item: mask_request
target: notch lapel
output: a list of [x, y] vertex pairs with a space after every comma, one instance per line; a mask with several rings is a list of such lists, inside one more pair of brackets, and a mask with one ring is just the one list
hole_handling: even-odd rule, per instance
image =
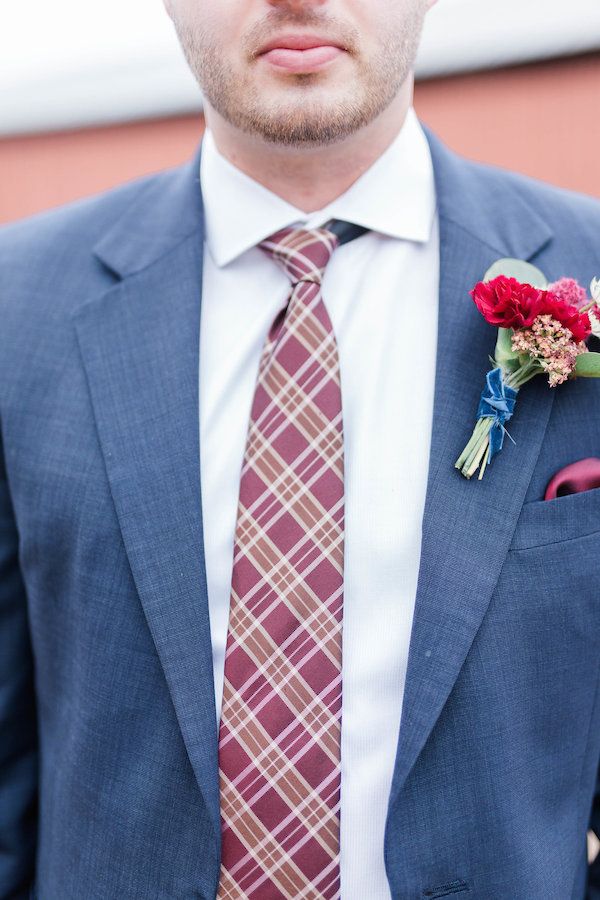
[[496, 199], [488, 192], [491, 179], [452, 155], [428, 132], [435, 168], [440, 226], [440, 288], [437, 365], [431, 452], [423, 528], [421, 560], [398, 745], [387, 818], [451, 691], [488, 606], [505, 557], [547, 425], [554, 394], [540, 377], [521, 390], [509, 429], [516, 446], [509, 442], [489, 467], [483, 480], [468, 481], [453, 467], [474, 426], [476, 410], [495, 343], [496, 329], [486, 323], [477, 311], [468, 293], [495, 260], [507, 256], [529, 259], [547, 243], [552, 232], [519, 198], [518, 191]]
[[155, 181], [112, 232], [101, 240], [96, 252], [110, 268], [124, 276], [112, 289], [77, 310], [74, 319], [106, 469], [131, 569], [164, 672], [190, 761], [210, 814], [216, 837], [220, 834], [216, 715], [202, 526], [199, 448], [198, 361], [203, 241], [197, 156], [191, 165], [168, 177], [167, 186]]

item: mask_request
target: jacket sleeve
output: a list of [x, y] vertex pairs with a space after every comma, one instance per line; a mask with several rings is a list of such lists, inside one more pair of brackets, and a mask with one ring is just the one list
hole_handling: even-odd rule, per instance
[[38, 750], [32, 652], [29, 633], [25, 590], [18, 563], [18, 536], [8, 488], [3, 450], [0, 441], [0, 900], [26, 900], [33, 883], [37, 832]]

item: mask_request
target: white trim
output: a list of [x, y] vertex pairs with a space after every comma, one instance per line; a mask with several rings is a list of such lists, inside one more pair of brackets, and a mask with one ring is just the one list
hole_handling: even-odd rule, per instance
[[430, 11], [423, 38], [417, 72], [420, 77], [428, 77], [515, 64], [600, 50], [600, 0], [523, 0], [438, 0], [438, 4]]

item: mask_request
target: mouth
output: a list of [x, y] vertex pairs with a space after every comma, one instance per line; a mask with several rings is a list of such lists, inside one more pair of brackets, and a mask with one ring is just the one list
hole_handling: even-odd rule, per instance
[[318, 71], [331, 63], [347, 51], [344, 47], [330, 38], [323, 36], [303, 34], [289, 34], [277, 37], [264, 46], [258, 53], [258, 57], [277, 69], [286, 71], [293, 74], [305, 74]]

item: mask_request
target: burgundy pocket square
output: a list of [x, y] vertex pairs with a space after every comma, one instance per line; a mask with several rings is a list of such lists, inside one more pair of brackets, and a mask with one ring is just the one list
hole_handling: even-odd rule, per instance
[[600, 487], [600, 458], [586, 458], [573, 463], [558, 471], [551, 479], [546, 490], [544, 500], [550, 500], [566, 495], [583, 492]]

